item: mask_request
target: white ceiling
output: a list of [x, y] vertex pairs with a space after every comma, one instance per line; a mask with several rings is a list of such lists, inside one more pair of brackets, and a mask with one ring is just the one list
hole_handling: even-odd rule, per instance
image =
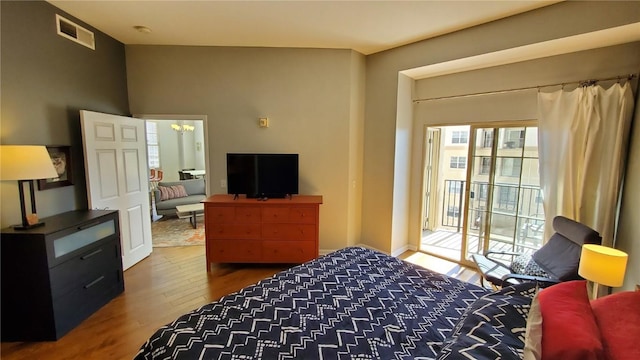
[[[462, 1], [317, 1], [206, 1], [100, 0], [47, 0], [52, 4], [125, 44], [282, 47], [353, 49], [366, 55], [528, 11], [555, 3], [561, 0], [484, 1], [480, 0]], [[147, 34], [135, 30], [133, 26], [146, 26], [152, 30]]]

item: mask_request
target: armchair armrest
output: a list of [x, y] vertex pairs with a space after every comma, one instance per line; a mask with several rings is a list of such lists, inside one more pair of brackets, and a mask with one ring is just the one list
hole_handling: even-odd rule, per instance
[[543, 287], [552, 286], [550, 285], [557, 284], [561, 280], [549, 278], [536, 276], [525, 275], [512, 273], [503, 276], [502, 281], [505, 283], [514, 283], [512, 282], [508, 281], [512, 279], [521, 282], [535, 282], [539, 284]]
[[506, 261], [502, 259], [498, 259], [494, 256], [490, 256], [493, 255], [506, 255], [511, 256], [511, 261], [513, 261], [514, 257], [517, 256], [522, 255], [522, 253], [513, 252], [505, 251], [486, 251], [485, 256], [493, 261], [498, 262], [508, 267], [509, 265], [503, 261]]

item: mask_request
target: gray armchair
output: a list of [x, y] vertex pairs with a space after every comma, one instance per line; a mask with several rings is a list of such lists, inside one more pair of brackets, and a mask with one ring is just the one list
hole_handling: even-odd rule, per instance
[[[600, 244], [602, 239], [598, 232], [580, 223], [562, 216], [556, 216], [553, 221], [553, 227], [555, 232], [546, 244], [532, 254], [523, 254], [508, 252], [489, 252], [483, 255], [479, 254], [471, 255], [482, 275], [481, 282], [483, 286], [485, 279], [496, 287], [500, 287], [504, 284], [514, 284], [527, 281], [534, 281], [546, 286], [563, 281], [581, 279], [578, 273], [582, 244]], [[509, 266], [494, 255], [505, 255], [512, 256], [513, 260]]]

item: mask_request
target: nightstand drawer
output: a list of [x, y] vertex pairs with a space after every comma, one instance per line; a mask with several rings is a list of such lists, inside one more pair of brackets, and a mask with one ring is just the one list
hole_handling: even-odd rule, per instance
[[83, 248], [90, 246], [97, 242], [107, 238], [116, 236], [116, 227], [115, 220], [112, 219], [105, 221], [102, 219], [82, 225], [66, 231], [71, 233], [52, 240], [53, 252], [49, 255], [54, 255], [50, 260], [50, 266], [55, 266], [61, 262], [66, 261], [70, 256], [74, 256], [76, 251], [84, 251]]
[[96, 274], [89, 280], [82, 283], [70, 292], [53, 300], [53, 304], [55, 316], [55, 324], [57, 332], [65, 332], [73, 328], [88, 316], [104, 305], [124, 290], [124, 285], [120, 269], [113, 268]]
[[101, 273], [114, 268], [119, 268], [119, 259], [120, 255], [118, 251], [117, 239], [113, 239], [85, 250], [83, 253], [51, 269], [51, 290], [53, 299], [64, 295], [92, 281]]

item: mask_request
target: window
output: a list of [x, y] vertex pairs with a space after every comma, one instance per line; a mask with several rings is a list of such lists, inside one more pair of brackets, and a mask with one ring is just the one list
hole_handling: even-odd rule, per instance
[[465, 169], [466, 167], [466, 157], [462, 156], [452, 156], [450, 160], [450, 168], [457, 169]]
[[467, 144], [468, 142], [468, 131], [464, 130], [460, 131], [452, 131], [452, 143], [455, 144]]
[[449, 184], [449, 193], [461, 194], [463, 190], [463, 187], [464, 181], [453, 180], [448, 182]]
[[479, 174], [482, 175], [488, 175], [490, 171], [491, 162], [491, 158], [489, 157], [483, 157], [479, 160], [481, 161], [479, 169]]
[[500, 158], [502, 165], [500, 171], [500, 176], [513, 177], [520, 177], [521, 170], [522, 166], [522, 158]]
[[523, 130], [505, 130], [504, 148], [524, 148], [524, 143], [525, 131]]
[[447, 216], [452, 217], [458, 217], [460, 213], [459, 208], [456, 206], [449, 206], [447, 209]]
[[493, 195], [498, 198], [494, 200], [495, 202], [495, 208], [502, 211], [506, 211], [510, 213], [514, 213], [518, 195], [518, 187], [510, 185], [496, 185], [496, 190]]
[[490, 148], [492, 147], [493, 137], [493, 130], [483, 130], [482, 147], [485, 148]]
[[146, 121], [147, 148], [148, 154], [148, 162], [149, 168], [160, 168], [160, 160], [159, 149], [158, 136], [157, 123], [152, 121]]

